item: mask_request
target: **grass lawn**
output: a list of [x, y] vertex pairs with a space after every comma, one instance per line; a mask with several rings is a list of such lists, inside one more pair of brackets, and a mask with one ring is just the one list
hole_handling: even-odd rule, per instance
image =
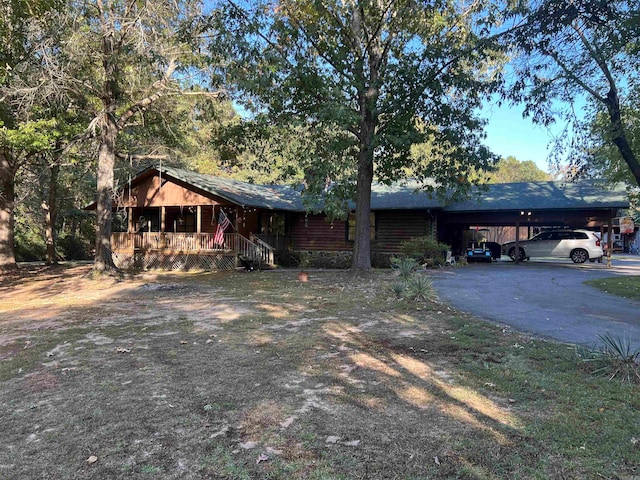
[[59, 268], [23, 273], [22, 279], [0, 282], [0, 478], [15, 479], [165, 479], [547, 479], [640, 479], [640, 388], [589, 374], [571, 346], [533, 339], [501, 326], [484, 323], [437, 302], [398, 301], [391, 290], [392, 272], [382, 271], [358, 285], [351, 285], [343, 271], [311, 272], [309, 283], [297, 282], [295, 271], [239, 273], [140, 274], [121, 281], [93, 282], [82, 278], [88, 267]]
[[611, 294], [627, 298], [640, 301], [640, 276], [626, 276], [622, 277], [612, 277], [586, 281], [585, 283]]

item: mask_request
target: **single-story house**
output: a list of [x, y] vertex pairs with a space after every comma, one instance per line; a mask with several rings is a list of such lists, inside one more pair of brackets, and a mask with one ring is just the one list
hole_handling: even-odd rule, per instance
[[[347, 266], [350, 262], [355, 226], [353, 214], [345, 221], [331, 221], [323, 214], [313, 214], [306, 211], [300, 191], [285, 185], [258, 185], [164, 166], [147, 168], [118, 190], [114, 203], [114, 215], [121, 220], [120, 229], [112, 234], [112, 248], [116, 264], [125, 267], [180, 269], [184, 268], [225, 269], [235, 267], [238, 257], [270, 265], [302, 252], [319, 264], [330, 266]], [[465, 231], [474, 226], [559, 226], [597, 228], [607, 224], [629, 205], [626, 189], [620, 185], [610, 189], [590, 180], [575, 182], [545, 182], [497, 184], [475, 191], [467, 200], [457, 203], [446, 203], [419, 190], [415, 184], [374, 185], [371, 202], [371, 248], [373, 265], [384, 264], [390, 255], [397, 253], [402, 242], [415, 236], [429, 236], [452, 246], [455, 255], [465, 249]]]

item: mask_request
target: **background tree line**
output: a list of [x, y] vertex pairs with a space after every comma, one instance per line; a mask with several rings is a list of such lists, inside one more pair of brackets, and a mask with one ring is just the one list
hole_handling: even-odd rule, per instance
[[[463, 196], [472, 185], [488, 181], [537, 180], [545, 176], [530, 163], [498, 158], [482, 145], [485, 120], [479, 114], [482, 103], [495, 99], [524, 107], [523, 113], [544, 126], [558, 121], [566, 127], [553, 149], [552, 161], [570, 163], [572, 172], [640, 185], [638, 162], [638, 74], [640, 14], [637, 4], [629, 1], [533, 0], [528, 2], [428, 0], [292, 1], [238, 2], [146, 1], [1, 0], [0, 31], [0, 270], [14, 269], [16, 259], [45, 258], [50, 264], [61, 258], [95, 256], [95, 271], [113, 270], [110, 247], [112, 201], [116, 185], [149, 164], [161, 162], [260, 183], [301, 182], [311, 203], [321, 196], [330, 215], [344, 216], [346, 201], [356, 199], [355, 275], [370, 269], [368, 227], [371, 183], [417, 178], [436, 195]], [[80, 208], [97, 199], [95, 219]]]

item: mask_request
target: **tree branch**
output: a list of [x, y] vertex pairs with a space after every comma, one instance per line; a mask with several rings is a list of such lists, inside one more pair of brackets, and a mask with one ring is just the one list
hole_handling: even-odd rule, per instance
[[556, 63], [564, 72], [566, 76], [576, 83], [595, 98], [604, 104], [606, 104], [606, 99], [584, 81], [575, 75], [571, 69], [561, 60], [557, 52], [549, 51], [543, 52], [544, 53], [552, 58]]
[[[583, 44], [593, 59], [595, 60], [606, 79], [610, 87], [610, 89], [617, 92], [616, 82], [611, 73], [605, 60], [596, 49], [589, 41], [584, 34], [584, 32], [575, 23], [571, 23], [571, 27], [578, 35]], [[598, 100], [603, 101], [603, 97], [599, 96]]]
[[[281, 49], [279, 45], [270, 40], [268, 37], [258, 30], [257, 29], [256, 34], [266, 42], [270, 46], [279, 53], [280, 57], [290, 66], [293, 67], [293, 66], [285, 52]], [[249, 23], [250, 19], [243, 9], [236, 5], [234, 1], [230, 0], [226, 0], [229, 5], [231, 5], [236, 12]]]

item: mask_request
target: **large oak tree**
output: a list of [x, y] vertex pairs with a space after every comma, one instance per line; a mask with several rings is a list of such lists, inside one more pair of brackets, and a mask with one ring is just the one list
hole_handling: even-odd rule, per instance
[[[585, 121], [583, 108], [585, 100], [602, 120], [606, 119], [606, 139], [615, 147], [626, 164], [636, 184], [640, 186], [640, 157], [629, 138], [630, 119], [626, 118], [625, 102], [629, 103], [640, 88], [640, 4], [634, 0], [531, 0], [527, 2], [518, 2], [519, 8], [510, 14], [517, 24], [503, 37], [518, 59], [513, 64], [513, 89], [511, 93], [513, 99], [526, 102], [525, 113], [541, 124], [548, 124], [559, 120], [567, 122], [569, 136], [574, 135], [574, 140], [561, 135], [556, 145], [555, 154], [566, 154], [579, 167], [587, 167], [591, 157], [585, 149], [585, 140], [589, 133], [589, 121]], [[586, 116], [594, 118], [588, 111]]]
[[[458, 190], [467, 188], [470, 170], [487, 168], [493, 157], [482, 145], [482, 122], [476, 114], [481, 98], [495, 86], [493, 72], [499, 65], [499, 57], [477, 19], [490, 20], [492, 15], [484, 1], [466, 2], [447, 0], [361, 0], [355, 1], [275, 0], [258, 4], [250, 11], [229, 0], [235, 8], [226, 26], [235, 38], [237, 65], [233, 72], [239, 80], [241, 99], [274, 122], [285, 122], [296, 125], [309, 139], [306, 150], [297, 152], [304, 166], [307, 192], [323, 195], [325, 206], [345, 205], [344, 200], [351, 198], [356, 202], [356, 226], [352, 274], [359, 275], [370, 271], [370, 212], [372, 181], [390, 182], [402, 179], [409, 167], [414, 176], [425, 182], [425, 188], [447, 193], [453, 185]], [[447, 152], [432, 161], [413, 165], [410, 150], [412, 144], [428, 142], [435, 152]], [[338, 196], [343, 202], [331, 202]]]

